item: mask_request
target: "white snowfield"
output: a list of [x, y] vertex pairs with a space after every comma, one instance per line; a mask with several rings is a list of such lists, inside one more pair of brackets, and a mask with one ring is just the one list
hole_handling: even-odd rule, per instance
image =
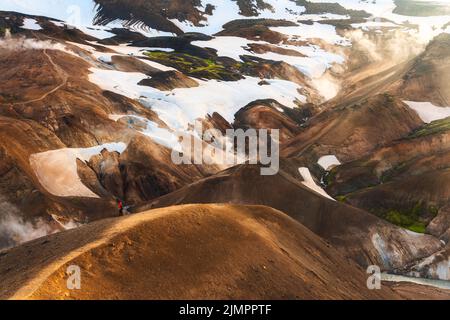
[[[363, 1], [359, 0], [339, 0], [338, 3], [347, 9], [364, 10], [373, 16], [367, 20], [372, 24], [372, 22], [379, 23], [382, 18], [389, 20], [397, 24], [409, 24], [418, 26], [418, 31], [416, 30], [410, 29], [411, 32], [417, 35], [419, 40], [426, 43], [442, 32], [450, 32], [450, 27], [445, 27], [450, 20], [450, 16], [446, 15], [425, 17], [406, 16], [393, 13], [396, 7], [395, 0], [389, 0]], [[448, 1], [421, 0], [419, 1], [428, 2], [436, 4], [444, 4], [448, 5]], [[329, 0], [309, 0], [310, 2], [321, 3], [334, 2]], [[367, 28], [367, 26], [362, 25], [361, 28]]]
[[231, 124], [234, 120], [234, 115], [242, 108], [251, 102], [260, 99], [274, 99], [290, 108], [294, 108], [296, 99], [306, 103], [306, 98], [298, 93], [299, 86], [292, 82], [281, 80], [268, 80], [269, 85], [260, 86], [258, 78], [247, 77], [241, 80], [229, 82], [213, 80], [205, 81], [199, 81], [199, 87], [189, 88], [181, 88], [166, 92], [150, 87], [137, 85], [142, 80], [148, 78], [144, 73], [129, 73], [112, 70], [107, 70], [95, 68], [91, 68], [90, 81], [102, 88], [128, 97], [132, 99], [137, 99], [158, 114], [159, 118], [163, 121], [173, 130], [185, 130], [196, 120], [218, 111]]
[[[99, 52], [92, 46], [68, 41], [65, 43], [72, 45], [81, 49], [89, 52], [93, 57], [101, 62], [108, 63], [112, 63], [112, 56], [132, 56], [138, 58], [145, 58], [144, 51], [150, 51], [155, 48], [147, 48], [135, 47], [124, 44], [120, 45], [102, 45], [102, 46], [112, 50], [115, 52]], [[140, 59], [142, 62], [162, 71], [168, 71], [175, 70], [174, 68], [168, 67], [153, 61], [146, 59]], [[87, 42], [93, 45], [101, 45], [96, 42]], [[75, 53], [66, 49], [64, 51], [74, 54]]]
[[122, 27], [121, 22], [115, 22], [110, 24], [106, 27], [100, 26], [94, 26], [93, 23], [96, 13], [95, 2], [91, 0], [79, 0], [75, 1], [71, 0], [59, 0], [55, 1], [51, 0], [42, 0], [38, 1], [34, 0], [2, 0], [0, 3], [0, 10], [5, 11], [13, 11], [38, 16], [42, 16], [59, 20], [66, 22], [62, 23], [56, 20], [54, 23], [61, 26], [65, 24], [77, 28], [85, 33], [100, 39], [108, 38], [115, 35], [109, 31], [114, 27]]
[[321, 39], [330, 44], [347, 46], [351, 44], [349, 40], [337, 34], [335, 26], [314, 22], [313, 24], [307, 24], [299, 23], [298, 26], [276, 27], [271, 27], [270, 30], [277, 32], [290, 36], [291, 39], [302, 40]]
[[370, 29], [377, 28], [397, 28], [402, 27], [399, 25], [391, 22], [379, 21], [369, 21], [362, 23], [358, 23], [352, 24], [350, 25], [354, 28], [359, 28], [365, 31], [369, 31]]
[[422, 102], [404, 101], [410, 108], [417, 112], [420, 118], [426, 123], [430, 123], [434, 121], [444, 119], [450, 117], [450, 107], [442, 107], [436, 106], [429, 102]]
[[392, 260], [393, 252], [390, 251], [387, 246], [385, 241], [382, 236], [381, 237], [379, 233], [373, 233], [371, 237], [371, 241], [374, 247], [377, 251], [379, 255], [383, 262], [383, 266], [386, 267], [390, 267], [390, 261]]
[[120, 142], [118, 143], [110, 143], [89, 148], [68, 148], [50, 151], [34, 154], [30, 156], [30, 164], [36, 175], [40, 183], [50, 194], [61, 197], [76, 197], [99, 198], [99, 196], [86, 187], [81, 181], [77, 171], [77, 165], [76, 160], [89, 161], [92, 156], [100, 154], [103, 149], [113, 152], [117, 152], [122, 153], [127, 147], [125, 143]]
[[318, 163], [324, 170], [328, 171], [332, 169], [337, 166], [341, 165], [341, 163], [334, 154], [321, 157], [318, 161]]
[[22, 28], [30, 30], [39, 31], [37, 30], [42, 30], [42, 28], [35, 19], [27, 18], [25, 18], [23, 22], [23, 24]]
[[[206, 16], [207, 20], [202, 22], [203, 26], [195, 26], [187, 22], [181, 22], [175, 19], [170, 20], [185, 32], [199, 32], [211, 35], [219, 32], [223, 30], [223, 25], [233, 20], [242, 19], [252, 19], [255, 17], [246, 17], [239, 14], [240, 10], [236, 2], [237, 1], [223, 0], [202, 0], [202, 6], [199, 10], [203, 10], [207, 4], [211, 4], [216, 7], [212, 16]], [[268, 9], [259, 11], [260, 15], [257, 18], [278, 19], [282, 19], [295, 22], [306, 9], [302, 6], [297, 6], [295, 2], [290, 0], [264, 0], [273, 7], [273, 11]]]
[[310, 170], [309, 169], [305, 167], [301, 167], [300, 169], [299, 167], [299, 172], [302, 177], [304, 181], [301, 183], [311, 190], [323, 196], [324, 197], [332, 200], [335, 201], [330, 195], [328, 195], [324, 189], [317, 185], [314, 179], [311, 174]]
[[[227, 137], [215, 137], [222, 140], [221, 142], [224, 146], [228, 146], [226, 150], [218, 148], [206, 142], [200, 138], [198, 133], [195, 129], [181, 132], [174, 132], [165, 128], [161, 128], [155, 123], [143, 117], [132, 115], [110, 115], [109, 118], [114, 121], [118, 121], [122, 119], [127, 119], [131, 129], [136, 129], [135, 124], [143, 124], [147, 125], [144, 129], [138, 130], [143, 134], [149, 137], [155, 142], [170, 149], [180, 153], [192, 154], [193, 157], [202, 157], [206, 163], [216, 165], [223, 170], [230, 167], [232, 163], [227, 163], [226, 159], [236, 159], [236, 164], [241, 164], [246, 162], [249, 158], [234, 153], [234, 145], [229, 141]], [[211, 150], [214, 149], [214, 153], [207, 150], [191, 150], [191, 143], [187, 144], [181, 144], [179, 139], [183, 136], [184, 138], [187, 134], [191, 139], [203, 144], [204, 147], [209, 146]], [[132, 123], [136, 121], [139, 123]]]
[[342, 6], [347, 9], [359, 10], [363, 10], [373, 15], [378, 16], [392, 12], [396, 7], [394, 0], [370, 0], [366, 1], [356, 0], [341, 0], [337, 1], [323, 0], [308, 0], [309, 2], [318, 3], [324, 3], [337, 2]]
[[[43, 16], [67, 22], [67, 24], [75, 27], [86, 33], [101, 39], [114, 36], [108, 31], [115, 27], [123, 27], [122, 21], [117, 21], [110, 23], [105, 27], [93, 26], [93, 22], [96, 14], [95, 2], [91, 0], [60, 0], [56, 1], [46, 0], [34, 1], [36, 0], [2, 0], [0, 4], [0, 10], [7, 11], [14, 11], [32, 15]], [[213, 4], [216, 8], [213, 16], [206, 16], [207, 20], [203, 21], [203, 26], [194, 26], [186, 22], [181, 22], [176, 19], [172, 21], [185, 32], [200, 32], [208, 34], [213, 34], [221, 31], [224, 24], [235, 19], [241, 19], [248, 18], [239, 14], [239, 7], [235, 1], [225, 0], [202, 0], [202, 7], [198, 8], [203, 11], [207, 4]], [[304, 7], [298, 6], [292, 0], [266, 0], [266, 2], [272, 5], [275, 11], [267, 10], [261, 11], [260, 18], [286, 19], [294, 22], [300, 14], [304, 12]], [[141, 29], [133, 26], [130, 29], [141, 33], [148, 37], [153, 36], [157, 36], [172, 35], [172, 34], [149, 28]]]
[[134, 126], [136, 121], [145, 125], [145, 127], [140, 132], [149, 137], [154, 141], [159, 144], [164, 146], [172, 150], [182, 152], [182, 148], [179, 142], [179, 137], [175, 134], [169, 130], [164, 128], [160, 128], [156, 123], [149, 120], [143, 117], [134, 115], [110, 115], [109, 118], [114, 121], [118, 121], [122, 119], [126, 119], [130, 127]]
[[[32, 15], [43, 16], [64, 21], [69, 25], [77, 28], [86, 33], [101, 39], [113, 36], [109, 31], [115, 27], [124, 27], [123, 21], [117, 20], [105, 26], [92, 26], [97, 11], [94, 0], [60, 0], [56, 1], [48, 0], [37, 1], [33, 0], [1, 0], [0, 5], [0, 11], [14, 11]], [[356, 0], [339, 0], [339, 4], [348, 9], [363, 10], [373, 15], [368, 21], [375, 21], [384, 18], [400, 24], [408, 22], [419, 26], [419, 35], [424, 41], [428, 41], [443, 30], [445, 25], [450, 21], [450, 16], [424, 17], [414, 17], [398, 15], [393, 13], [396, 6], [393, 0], [372, 0], [368, 1]], [[212, 35], [222, 30], [225, 23], [238, 19], [251, 19], [255, 17], [240, 16], [240, 10], [236, 2], [231, 0], [202, 0], [199, 10], [203, 11], [208, 3], [216, 6], [212, 16], [206, 15], [200, 26], [195, 26], [188, 22], [182, 22], [174, 18], [172, 22], [186, 32], [200, 32]], [[277, 19], [295, 22], [306, 19], [316, 21], [326, 18], [343, 18], [334, 14], [315, 15], [303, 15], [305, 8], [290, 0], [265, 0], [274, 10], [269, 9], [259, 10], [259, 18]], [[172, 35], [173, 34], [149, 28], [142, 28], [132, 25], [129, 29], [139, 32], [149, 37], [156, 36]], [[329, 35], [319, 31], [325, 27], [319, 26], [313, 26], [310, 32], [317, 33], [321, 37], [334, 41], [335, 34], [331, 32], [333, 39], [328, 39]], [[308, 0], [315, 3], [334, 2], [329, 0]], [[434, 1], [438, 3], [448, 4], [443, 1]], [[450, 26], [445, 30], [450, 33]]]

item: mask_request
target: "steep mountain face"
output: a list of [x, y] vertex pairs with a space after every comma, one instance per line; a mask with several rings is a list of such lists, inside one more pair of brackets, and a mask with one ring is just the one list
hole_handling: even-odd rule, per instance
[[424, 53], [415, 60], [411, 69], [404, 75], [403, 79], [394, 85], [396, 94], [408, 101], [429, 102], [438, 106], [449, 106], [450, 92], [448, 87], [450, 63], [449, 55], [450, 53], [450, 34], [441, 34], [431, 41]]
[[434, 39], [428, 46], [423, 54], [413, 61], [405, 75], [392, 85], [395, 96], [401, 96], [413, 111], [417, 113], [425, 124], [420, 125], [406, 135], [377, 148], [369, 155], [357, 158], [334, 169], [327, 178], [328, 182], [327, 190], [334, 196], [339, 196], [347, 202], [370, 211], [395, 223], [418, 230], [425, 230], [447, 241], [449, 227], [446, 208], [448, 204], [447, 185], [447, 148], [448, 119], [446, 117], [447, 108], [437, 107], [433, 104], [446, 106], [446, 90], [447, 86], [443, 84], [448, 56], [446, 50], [448, 39], [447, 35], [443, 34]]
[[[344, 253], [347, 257], [354, 260], [364, 267], [375, 264], [382, 266], [387, 270], [391, 270], [415, 261], [420, 256], [425, 257], [442, 247], [441, 243], [432, 237], [415, 235], [395, 227], [365, 212], [326, 198], [322, 195], [317, 193], [304, 183], [302, 175], [290, 163], [286, 163], [278, 175], [274, 176], [260, 176], [258, 167], [248, 166], [237, 167], [200, 181], [161, 198], [146, 206], [135, 210], [140, 211], [151, 208], [193, 203], [217, 203], [256, 204], [269, 206], [284, 212], [329, 242]], [[286, 201], [285, 195], [289, 195], [290, 200]], [[389, 244], [384, 248], [383, 243]]]
[[[320, 0], [220, 0], [163, 1], [81, 0], [75, 5], [65, 0], [54, 3], [3, 0], [0, 6], [0, 249], [19, 246], [0, 256], [0, 277], [8, 281], [1, 297], [50, 298], [66, 293], [60, 285], [64, 264], [45, 265], [36, 261], [41, 250], [54, 261], [67, 254], [85, 266], [92, 265], [91, 293], [73, 298], [180, 298], [176, 284], [157, 295], [142, 278], [132, 280], [141, 290], [135, 294], [110, 290], [149, 263], [157, 266], [166, 260], [155, 252], [144, 254], [159, 234], [161, 248], [186, 252], [167, 261], [167, 274], [155, 275], [155, 282], [175, 273], [190, 274], [179, 282], [200, 278], [220, 278], [217, 292], [200, 291], [186, 298], [411, 298], [411, 287], [400, 287], [401, 296], [389, 289], [365, 293], [361, 268], [376, 264], [386, 271], [411, 276], [449, 280], [449, 272], [444, 272], [450, 238], [449, 101], [450, 18], [443, 4], [384, 0], [327, 2]], [[238, 267], [247, 275], [245, 284], [230, 295], [225, 290], [239, 275], [222, 278], [216, 273], [195, 274], [196, 261], [180, 271], [177, 261], [193, 255], [195, 250], [163, 236], [168, 227], [194, 241], [204, 241], [195, 235], [196, 223], [207, 226], [202, 235], [226, 225], [237, 234], [253, 234], [251, 239], [219, 233], [208, 246], [201, 245], [200, 261], [223, 243], [224, 252], [234, 246], [259, 248], [258, 264], [267, 267], [272, 259], [276, 265], [267, 275], [252, 272], [252, 262], [237, 256], [227, 261], [226, 268]], [[202, 137], [207, 128], [225, 135], [227, 130], [279, 129], [281, 170], [275, 176], [260, 176], [260, 166], [247, 164], [244, 157], [233, 163], [223, 161], [225, 155], [235, 156], [236, 148], [206, 154], [198, 149], [221, 143], [234, 144], [233, 138]], [[29, 278], [34, 271], [51, 267], [29, 296], [19, 294], [25, 289], [20, 271], [9, 280], [6, 270], [32, 248], [37, 255], [27, 258], [24, 270]], [[134, 253], [135, 261], [121, 277], [118, 270], [111, 277], [98, 270], [101, 263], [124, 265], [123, 256]], [[308, 272], [344, 288], [326, 293], [322, 282], [308, 276], [298, 266], [306, 261], [312, 265]], [[39, 241], [17, 246], [24, 242], [61, 231], [60, 236], [49, 236], [50, 249], [40, 248]], [[187, 156], [193, 164], [177, 165], [172, 159], [173, 152]], [[119, 204], [138, 216], [93, 222], [121, 215]], [[117, 235], [103, 237], [102, 232], [114, 226], [124, 225]], [[219, 207], [216, 203], [259, 205], [271, 207]], [[176, 205], [211, 203], [211, 206], [169, 208]], [[93, 232], [75, 246], [65, 245], [72, 240]], [[343, 276], [331, 277], [330, 268], [337, 274], [355, 274], [354, 280]], [[205, 265], [215, 269], [217, 261], [210, 256]], [[283, 243], [283, 253], [273, 249], [272, 243]], [[103, 279], [102, 288], [95, 290], [95, 277]], [[103, 258], [112, 253], [115, 259], [90, 258], [92, 252]], [[340, 255], [352, 261], [348, 269], [335, 266], [348, 263]], [[122, 249], [114, 253], [109, 244], [120, 244]], [[121, 245], [132, 237], [133, 249]], [[184, 146], [181, 136], [190, 138], [193, 143]], [[138, 214], [153, 208], [162, 208], [154, 213]], [[322, 252], [316, 261], [310, 252]], [[195, 161], [200, 154], [210, 161]], [[83, 249], [80, 257], [70, 255]], [[268, 225], [280, 225], [273, 231]]]
[[412, 131], [420, 127], [423, 123], [416, 113], [400, 100], [388, 95], [379, 95], [370, 98], [358, 104], [342, 108], [338, 108], [323, 112], [309, 121], [307, 127], [294, 138], [283, 145], [283, 154], [287, 157], [298, 157], [304, 155], [308, 157], [316, 157], [315, 162], [323, 155], [333, 154], [343, 161], [348, 162], [371, 152], [378, 146], [401, 138], [408, 135]]
[[[334, 169], [329, 176], [329, 182], [327, 190], [334, 195], [340, 195], [344, 200], [383, 216], [389, 215], [394, 219], [405, 219], [405, 226], [416, 223], [418, 228], [423, 228], [429, 225], [428, 231], [437, 236], [445, 236], [449, 226], [446, 221], [448, 201], [447, 189], [448, 173], [446, 142], [446, 131], [428, 135], [405, 138], [390, 145], [379, 149], [371, 155], [346, 164]], [[438, 224], [430, 223], [435, 219]]]

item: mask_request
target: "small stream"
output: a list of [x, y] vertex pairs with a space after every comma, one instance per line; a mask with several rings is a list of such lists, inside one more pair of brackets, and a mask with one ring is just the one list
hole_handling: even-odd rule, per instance
[[398, 275], [383, 273], [381, 276], [382, 281], [395, 282], [406, 282], [424, 285], [435, 287], [437, 288], [450, 290], [450, 281], [421, 278], [410, 277]]

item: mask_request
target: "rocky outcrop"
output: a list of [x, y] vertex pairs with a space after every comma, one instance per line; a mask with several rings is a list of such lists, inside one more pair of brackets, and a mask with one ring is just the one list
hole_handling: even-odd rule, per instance
[[431, 221], [427, 227], [427, 232], [435, 236], [440, 238], [447, 243], [450, 243], [450, 205], [446, 205], [440, 209], [436, 217]]
[[234, 36], [258, 41], [260, 40], [275, 44], [277, 44], [286, 40], [288, 40], [286, 36], [270, 29], [270, 27], [293, 26], [297, 25], [295, 23], [281, 20], [261, 19], [247, 19], [243, 20], [235, 20], [227, 23], [223, 26], [224, 30], [216, 34], [218, 36]]
[[127, 206], [135, 206], [172, 192], [182, 187], [217, 171], [216, 166], [198, 166], [190, 165], [182, 166], [175, 165], [171, 159], [171, 150], [157, 144], [147, 137], [136, 134], [131, 140], [124, 153], [110, 152], [104, 150], [98, 155], [92, 157], [88, 163], [79, 163], [79, 171], [82, 182], [98, 195], [111, 199], [122, 199]]
[[203, 20], [202, 13], [197, 9], [202, 3], [198, 0], [188, 0], [190, 1], [179, 0], [167, 2], [162, 0], [152, 1], [151, 2], [142, 0], [128, 2], [105, 0], [95, 0], [98, 6], [98, 11], [95, 23], [105, 25], [118, 19], [126, 21], [128, 26], [136, 26], [144, 28], [147, 27], [163, 31], [170, 32], [177, 34], [183, 34], [182, 30], [168, 19], [177, 19], [180, 21], [188, 21], [195, 24], [199, 24]]
[[273, 100], [262, 100], [253, 102], [242, 109], [235, 115], [234, 127], [245, 130], [250, 129], [276, 129], [280, 130], [280, 142], [282, 143], [296, 136], [300, 131], [300, 125], [293, 119], [288, 116], [285, 112], [288, 108], [280, 104]]
[[158, 89], [162, 91], [170, 91], [177, 88], [190, 88], [199, 86], [198, 82], [191, 78], [184, 75], [183, 73], [175, 71], [169, 71], [165, 72], [160, 72], [152, 74], [151, 78], [142, 80], [139, 85], [152, 87]]
[[444, 280], [449, 281], [450, 279], [450, 245], [447, 245], [444, 249], [420, 261], [415, 264], [404, 269], [399, 271], [400, 272], [409, 274], [410, 276], [417, 277], [432, 279]]
[[138, 72], [146, 74], [151, 76], [160, 72], [160, 70], [155, 68], [135, 57], [115, 55], [111, 57], [111, 64], [116, 70], [126, 72]]
[[244, 16], [250, 17], [254, 16], [258, 16], [261, 10], [273, 10], [273, 7], [269, 4], [267, 3], [263, 0], [236, 0], [237, 4], [239, 7], [240, 11], [239, 13]]
[[110, 152], [104, 149], [100, 154], [95, 156], [91, 158], [88, 164], [96, 174], [97, 179], [101, 185], [113, 195], [121, 199], [125, 199], [124, 185], [121, 171], [120, 170], [120, 154], [116, 152]]

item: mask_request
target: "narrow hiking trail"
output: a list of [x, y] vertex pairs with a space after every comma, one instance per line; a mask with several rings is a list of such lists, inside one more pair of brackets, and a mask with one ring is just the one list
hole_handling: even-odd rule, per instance
[[16, 106], [17, 105], [25, 105], [41, 101], [48, 97], [50, 95], [56, 92], [66, 85], [68, 81], [69, 76], [68, 75], [59, 65], [55, 63], [53, 59], [48, 52], [48, 49], [43, 49], [43, 53], [46, 57], [48, 61], [56, 72], [58, 76], [61, 80], [59, 84], [54, 88], [50, 91], [46, 92], [38, 98], [33, 99], [25, 101], [10, 103], [0, 103], [0, 105]]

